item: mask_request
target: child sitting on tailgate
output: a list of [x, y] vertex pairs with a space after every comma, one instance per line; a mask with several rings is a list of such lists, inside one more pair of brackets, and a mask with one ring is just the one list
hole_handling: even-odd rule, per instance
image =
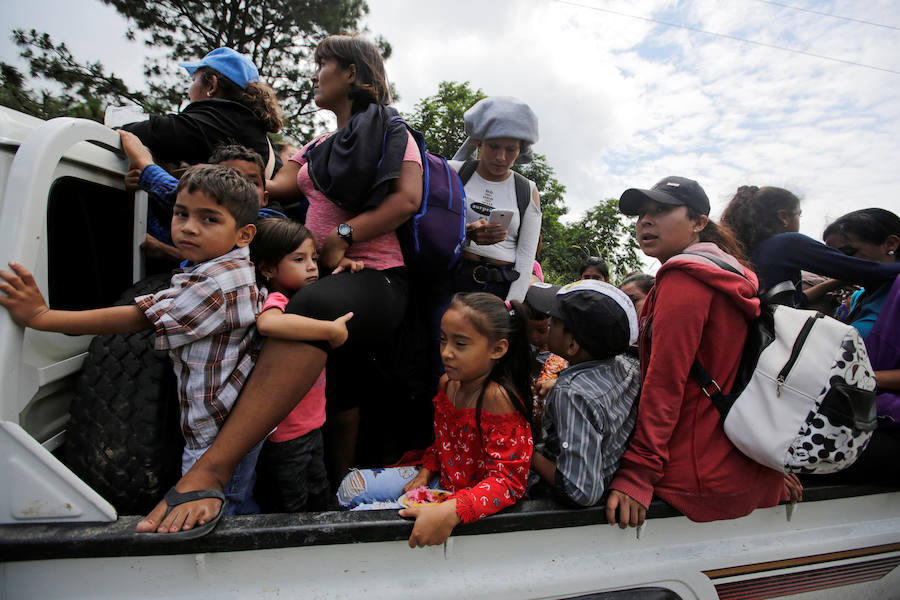
[[635, 401], [640, 391], [639, 361], [623, 353], [636, 341], [638, 329], [633, 303], [626, 294], [611, 284], [595, 280], [584, 280], [563, 287], [555, 286], [529, 289], [530, 302], [551, 315], [548, 345], [551, 351], [568, 360], [569, 366], [559, 373], [558, 380], [548, 394], [543, 419], [543, 441], [536, 446], [531, 465], [530, 484], [551, 485], [555, 496], [570, 504], [590, 506], [598, 503], [617, 468], [635, 423], [637, 408]]

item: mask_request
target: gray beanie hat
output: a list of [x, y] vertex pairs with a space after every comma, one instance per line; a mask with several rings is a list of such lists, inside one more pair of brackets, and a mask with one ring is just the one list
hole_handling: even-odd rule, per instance
[[475, 142], [496, 138], [515, 138], [521, 141], [520, 152], [514, 164], [530, 163], [533, 159], [531, 146], [538, 141], [538, 121], [536, 115], [527, 104], [513, 97], [501, 96], [493, 96], [481, 100], [467, 110], [464, 116], [467, 139], [453, 157], [454, 160], [469, 160], [474, 154], [476, 147]]

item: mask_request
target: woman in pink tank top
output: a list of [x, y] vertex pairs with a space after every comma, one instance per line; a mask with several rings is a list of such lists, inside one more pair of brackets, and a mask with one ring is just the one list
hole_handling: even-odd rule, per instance
[[[314, 52], [317, 68], [312, 80], [316, 105], [336, 114], [338, 131], [313, 142], [292, 158], [267, 185], [271, 198], [287, 203], [298, 199], [302, 191], [310, 203], [306, 224], [316, 235], [320, 274], [331, 273], [294, 294], [285, 311], [328, 320], [353, 311], [354, 317], [348, 322], [349, 342], [333, 352], [323, 344], [267, 339], [255, 367], [229, 417], [210, 449], [176, 485], [177, 491], [207, 490], [203, 499], [178, 505], [166, 515], [166, 504], [162, 501], [136, 529], [140, 532], [176, 532], [209, 522], [218, 515], [222, 504], [213, 494], [229, 477], [241, 458], [279, 423], [309, 390], [327, 363], [327, 420], [330, 432], [326, 447], [331, 481], [338, 481], [353, 462], [359, 421], [359, 400], [371, 395], [371, 379], [366, 375], [377, 355], [389, 354], [391, 341], [406, 309], [408, 285], [402, 256], [394, 231], [420, 209], [422, 194], [422, 160], [403, 124], [391, 123], [390, 93], [381, 55], [375, 45], [358, 37], [332, 36], [322, 41]], [[346, 259], [361, 260], [366, 267], [355, 274], [341, 269]]]

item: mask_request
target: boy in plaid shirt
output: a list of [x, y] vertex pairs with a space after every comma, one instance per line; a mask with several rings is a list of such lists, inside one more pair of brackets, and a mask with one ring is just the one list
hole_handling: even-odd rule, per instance
[[[247, 246], [256, 233], [255, 223], [259, 205], [257, 189], [243, 176], [232, 168], [216, 165], [198, 165], [188, 170], [179, 181], [172, 223], [172, 240], [186, 259], [181, 272], [174, 273], [170, 287], [154, 294], [135, 298], [135, 304], [83, 311], [49, 310], [31, 274], [18, 263], [9, 264], [14, 273], [1, 270], [0, 301], [17, 323], [34, 329], [73, 334], [131, 333], [152, 327], [156, 334], [155, 348], [168, 350], [177, 376], [182, 428], [186, 443], [181, 466], [184, 473], [212, 443], [235, 402], [255, 362], [255, 320], [262, 304]], [[251, 496], [258, 445], [241, 463], [223, 492], [226, 499], [224, 514], [259, 512]], [[185, 501], [174, 492], [172, 506]]]

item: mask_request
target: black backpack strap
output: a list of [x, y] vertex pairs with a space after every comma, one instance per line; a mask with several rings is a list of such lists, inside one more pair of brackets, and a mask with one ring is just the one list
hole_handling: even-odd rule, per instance
[[524, 216], [531, 198], [531, 190], [530, 181], [525, 177], [519, 173], [514, 171], [515, 187], [518, 207], [520, 219], [518, 236], [520, 235], [524, 220]]
[[463, 185], [465, 185], [470, 179], [472, 175], [475, 171], [478, 165], [479, 160], [468, 160], [463, 163], [458, 172], [458, 174]]
[[719, 411], [723, 420], [725, 419], [733, 403], [722, 391], [719, 385], [695, 359], [690, 370], [690, 374], [697, 382], [701, 390], [713, 403]]

